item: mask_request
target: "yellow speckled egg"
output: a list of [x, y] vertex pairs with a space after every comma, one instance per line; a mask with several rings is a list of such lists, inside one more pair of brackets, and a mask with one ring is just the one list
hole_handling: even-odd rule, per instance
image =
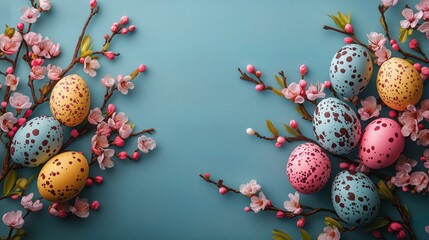
[[80, 153], [72, 151], [61, 153], [50, 159], [43, 167], [38, 175], [37, 184], [38, 190], [41, 196], [45, 199], [52, 202], [62, 202], [67, 201], [77, 196], [84, 187], [89, 174], [89, 167], [87, 159]]
[[60, 122], [64, 125], [69, 127], [73, 127], [79, 124], [84, 121], [89, 111], [90, 105], [90, 94], [89, 89], [84, 79], [74, 73], [73, 75], [68, 75], [62, 78], [55, 86], [52, 91], [50, 99], [50, 109], [54, 117]]
[[404, 111], [409, 104], [414, 105], [421, 99], [423, 92], [423, 83], [419, 73], [412, 64], [405, 60], [400, 58], [391, 58], [382, 64], [378, 72], [376, 84], [378, 93], [379, 93], [380, 97], [385, 104], [391, 108], [400, 111]]

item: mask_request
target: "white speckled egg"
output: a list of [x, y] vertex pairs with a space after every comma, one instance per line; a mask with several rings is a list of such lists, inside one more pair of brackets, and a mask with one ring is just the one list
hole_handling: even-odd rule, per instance
[[340, 171], [335, 178], [332, 184], [331, 193], [331, 198], [334, 209], [338, 216], [347, 223], [354, 226], [363, 226], [373, 221], [377, 217], [380, 207], [380, 198], [375, 185], [369, 177], [364, 174], [350, 171]]
[[60, 122], [66, 126], [71, 127], [76, 126], [85, 120], [90, 108], [90, 92], [88, 87], [84, 79], [79, 76], [75, 74], [66, 76], [60, 80], [55, 86], [52, 91], [50, 99], [50, 109], [54, 117]]
[[361, 136], [361, 124], [355, 112], [345, 103], [335, 98], [326, 98], [319, 102], [314, 112], [313, 121], [313, 130], [319, 144], [328, 151], [334, 154], [346, 154], [352, 151], [357, 145]]
[[84, 155], [78, 152], [69, 151], [61, 153], [50, 159], [43, 167], [40, 171], [37, 181], [37, 185], [40, 195], [45, 199], [52, 202], [62, 202], [67, 201], [77, 196], [85, 186], [89, 173], [89, 167], [88, 162]]
[[303, 143], [295, 148], [289, 157], [287, 164], [286, 170], [288, 178], [293, 188], [302, 193], [307, 194], [315, 193], [323, 188], [328, 181], [331, 171], [331, 164], [328, 157], [319, 146], [313, 143]]
[[405, 140], [401, 132], [401, 126], [395, 120], [387, 118], [378, 118], [380, 119], [373, 120], [365, 129], [360, 143], [359, 156], [363, 163], [369, 168], [376, 169], [384, 168], [396, 162], [404, 148]]
[[63, 129], [60, 124], [55, 118], [48, 116], [39, 116], [28, 121], [18, 129], [12, 140], [10, 148], [10, 155], [12, 160], [17, 163], [27, 167], [36, 167], [48, 161], [52, 156], [56, 155], [61, 148], [63, 143]]
[[343, 97], [350, 98], [356, 96], [366, 88], [371, 78], [373, 69], [373, 65], [369, 54], [364, 47], [356, 44], [351, 44], [343, 47], [339, 50], [337, 52], [332, 59], [330, 67], [330, 77], [332, 86], [337, 93]]

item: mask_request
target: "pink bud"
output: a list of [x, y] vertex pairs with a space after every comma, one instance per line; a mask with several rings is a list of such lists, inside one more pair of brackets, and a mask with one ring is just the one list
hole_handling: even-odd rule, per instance
[[117, 156], [119, 159], [124, 160], [128, 158], [128, 156], [127, 152], [123, 151], [119, 153], [118, 152]]
[[390, 44], [393, 45], [393, 44], [397, 44], [396, 40], [395, 39], [391, 39], [393, 40], [390, 40]]
[[90, 208], [93, 210], [98, 210], [100, 206], [100, 205], [99, 201], [94, 201], [90, 204]]
[[6, 108], [8, 104], [7, 102], [3, 101], [1, 104], [2, 109], [3, 108]]
[[305, 88], [307, 85], [306, 81], [303, 79], [302, 78], [299, 82], [299, 85], [301, 88]]
[[18, 131], [18, 127], [15, 126], [10, 130], [16, 133]]
[[94, 181], [90, 178], [89, 177], [86, 181], [86, 186], [88, 186], [88, 187], [93, 185], [94, 183]]
[[345, 162], [341, 162], [339, 166], [341, 170], [342, 169], [348, 169], [350, 165], [349, 163]]
[[277, 138], [277, 143], [282, 143], [286, 142], [286, 139], [284, 137], [280, 136]]
[[115, 54], [111, 51], [106, 51], [108, 52], [104, 52], [104, 54], [109, 60], [113, 60], [115, 58]]
[[8, 134], [9, 137], [12, 138], [13, 138], [13, 137], [15, 134], [15, 132], [11, 131], [9, 131]]
[[409, 47], [412, 49], [413, 49], [417, 48], [418, 44], [418, 43], [417, 39], [414, 38], [410, 40], [409, 45], [412, 45], [416, 48], [411, 48], [411, 46]]
[[139, 64], [138, 71], [138, 72], [142, 72], [141, 73], [146, 71], [147, 68], [145, 64], [141, 64], [140, 66]]
[[299, 71], [300, 70], [301, 77], [302, 76], [306, 75], [306, 74], [308, 70], [307, 66], [304, 64], [303, 63], [300, 67]]
[[115, 112], [115, 108], [116, 108], [114, 104], [109, 104], [108, 107], [108, 114], [110, 115], [114, 113]]
[[244, 210], [246, 212], [250, 212], [251, 211], [250, 207], [245, 207]]
[[118, 31], [118, 27], [112, 25], [111, 28], [111, 32], [116, 33]]
[[128, 16], [122, 16], [120, 20], [120, 23], [122, 24], [126, 24], [130, 21], [129, 20]]
[[111, 25], [118, 28], [119, 27], [119, 23], [115, 22]]
[[258, 70], [258, 71], [255, 72], [255, 74], [257, 77], [261, 77], [262, 76], [262, 72]]
[[324, 84], [325, 88], [330, 88], [331, 86], [331, 82], [327, 81], [325, 81]]
[[378, 230], [373, 230], [372, 232], [372, 236], [375, 238], [379, 239], [382, 238], [382, 234], [380, 230], [376, 229]]
[[395, 118], [397, 117], [397, 112], [394, 110], [390, 110], [388, 114], [390, 116], [388, 117]]
[[131, 159], [134, 160], [138, 160], [139, 159], [141, 155], [140, 152], [136, 151], [131, 155]]
[[297, 220], [297, 224], [296, 222], [298, 228], [303, 228], [305, 224], [305, 218], [299, 218], [301, 219]]
[[397, 233], [396, 238], [400, 239], [404, 239], [406, 236], [405, 231], [403, 230], [401, 230]]
[[20, 118], [17, 120], [17, 124], [20, 126], [24, 125], [26, 121], [26, 118]]
[[210, 178], [210, 173], [205, 173], [204, 176], [207, 180], [208, 179]]
[[262, 84], [258, 84], [255, 86], [255, 90], [259, 92], [263, 91], [265, 88], [266, 87]]
[[279, 211], [278, 210], [276, 214], [277, 218], [282, 219], [280, 218], [284, 218], [285, 214], [283, 213], [285, 212]]
[[20, 22], [17, 24], [17, 28], [19, 31], [23, 31], [24, 29], [24, 23]]
[[429, 68], [427, 67], [423, 67], [422, 66], [421, 71], [422, 74], [427, 76], [428, 74], [429, 76]]
[[95, 0], [90, 0], [90, 5], [91, 9], [95, 8], [97, 4], [97, 1]]
[[20, 197], [17, 195], [13, 195], [12, 194], [11, 199], [16, 200]]
[[84, 64], [85, 60], [85, 58], [81, 57], [79, 60], [80, 63], [83, 64]]
[[420, 123], [419, 125], [418, 123], [418, 127], [420, 130], [424, 129], [424, 125]]
[[272, 204], [270, 200], [267, 200], [267, 206], [272, 206]]
[[427, 75], [420, 74], [420, 77], [423, 82], [427, 81], [426, 80], [429, 76]]
[[416, 70], [420, 72], [422, 67], [420, 63], [416, 63], [413, 65]]
[[126, 35], [128, 33], [128, 29], [126, 28], [122, 28], [121, 30], [121, 34]]
[[134, 25], [130, 25], [128, 28], [128, 29], [130, 32], [134, 32], [136, 30], [136, 26]]
[[223, 195], [224, 195], [229, 191], [224, 187], [220, 187], [219, 189], [219, 193]]
[[388, 227], [391, 229], [393, 230], [391, 231], [397, 232], [401, 230], [402, 229], [402, 225], [400, 223], [396, 222], [391, 222]]
[[109, 37], [109, 35], [107, 34], [106, 35], [105, 33], [104, 38], [106, 41]]
[[31, 116], [33, 111], [31, 109], [27, 109], [24, 114], [25, 115], [23, 116], [27, 118]]
[[300, 94], [300, 95], [305, 96], [305, 89], [301, 89]]
[[65, 218], [69, 215], [68, 214], [65, 210], [59, 210], [58, 213], [58, 217], [61, 218]]
[[400, 49], [399, 45], [395, 43], [396, 44], [392, 44], [392, 49], [396, 51], [398, 51]]
[[255, 67], [253, 65], [249, 64], [248, 66], [247, 64], [246, 71], [251, 74], [255, 73]]
[[275, 145], [276, 148], [281, 148], [282, 144], [283, 143], [276, 142]]
[[14, 72], [14, 68], [13, 67], [9, 67], [6, 69], [6, 73], [9, 74], [13, 74]]
[[344, 28], [345, 31], [350, 34], [353, 34], [354, 30], [353, 31], [353, 26], [350, 24], [346, 24]]
[[120, 136], [116, 136], [113, 142], [113, 144], [119, 147], [125, 146], [124, 145], [125, 143], [124, 138], [123, 140]]
[[77, 129], [73, 129], [70, 134], [71, 134], [72, 137], [75, 138], [79, 136], [79, 133]]
[[402, 186], [402, 191], [404, 192], [408, 192], [409, 190], [409, 188], [405, 186]]
[[421, 156], [420, 159], [421, 161], [425, 162], [426, 161], [426, 157], [425, 156]]
[[291, 120], [289, 124], [291, 128], [296, 129], [298, 129], [298, 122], [295, 120]]
[[344, 40], [345, 43], [347, 44], [351, 44], [355, 41], [350, 37], [345, 37]]
[[101, 176], [95, 176], [93, 179], [95, 183], [100, 184], [104, 182], [104, 178]]
[[44, 62], [44, 60], [40, 58], [36, 59], [35, 59], [31, 61], [31, 66], [35, 67], [33, 66], [39, 66], [43, 64]]
[[356, 166], [352, 164], [351, 165], [350, 163], [349, 168], [348, 170], [354, 172], [356, 170]]

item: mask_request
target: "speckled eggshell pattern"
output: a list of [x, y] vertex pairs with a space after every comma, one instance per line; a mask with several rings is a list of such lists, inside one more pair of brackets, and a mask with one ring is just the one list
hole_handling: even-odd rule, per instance
[[12, 161], [26, 167], [35, 167], [44, 163], [57, 154], [61, 148], [63, 143], [63, 129], [60, 123], [55, 118], [48, 116], [39, 116], [28, 121], [19, 128], [12, 140], [10, 148], [10, 154]]
[[317, 140], [322, 147], [333, 154], [346, 154], [352, 151], [357, 145], [361, 136], [361, 124], [355, 112], [345, 103], [335, 98], [327, 98], [318, 103], [313, 116], [313, 130]]
[[45, 199], [51, 202], [62, 202], [67, 201], [77, 196], [85, 186], [89, 173], [89, 167], [87, 159], [81, 153], [70, 151], [61, 153], [50, 159], [42, 168], [38, 176], [37, 185], [40, 195]]
[[50, 109], [54, 117], [65, 126], [72, 127], [76, 126], [84, 121], [89, 111], [90, 105], [90, 94], [89, 89], [84, 79], [79, 76], [75, 74], [66, 76], [60, 80], [55, 86], [52, 91], [50, 99]]
[[400, 58], [391, 58], [382, 64], [378, 72], [376, 84], [378, 93], [384, 103], [391, 108], [400, 111], [404, 111], [409, 104], [414, 105], [421, 99], [423, 92], [423, 82], [418, 72], [410, 62]]
[[332, 184], [331, 194], [331, 198], [334, 209], [338, 216], [347, 223], [354, 226], [363, 226], [373, 221], [377, 217], [380, 207], [380, 199], [375, 185], [367, 175], [349, 171], [343, 171], [338, 173]]
[[351, 44], [343, 47], [339, 50], [337, 52], [332, 59], [329, 72], [332, 86], [337, 93], [343, 97], [350, 98], [356, 96], [366, 88], [370, 81], [373, 69], [373, 65], [369, 54], [364, 47], [356, 44]]
[[378, 169], [387, 167], [397, 161], [404, 148], [405, 140], [401, 132], [401, 126], [395, 120], [388, 118], [378, 118], [380, 119], [373, 120], [365, 129], [361, 140], [359, 152], [359, 157], [366, 166], [373, 169]]
[[331, 164], [328, 157], [319, 146], [313, 143], [305, 143], [296, 147], [291, 154], [288, 160], [286, 170], [288, 178], [293, 188], [302, 193], [307, 194], [315, 193], [323, 188], [329, 179], [331, 171]]

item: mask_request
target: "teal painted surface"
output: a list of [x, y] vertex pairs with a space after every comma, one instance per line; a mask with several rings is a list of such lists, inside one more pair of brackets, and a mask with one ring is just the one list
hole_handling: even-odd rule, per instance
[[[378, 21], [377, 1], [306, 0], [300, 1], [271, 0], [267, 1], [247, 0], [226, 1], [190, 0], [177, 1], [157, 0], [131, 1], [99, 1], [101, 11], [87, 30], [100, 45], [111, 24], [126, 14], [138, 28], [134, 34], [116, 39], [112, 49], [122, 54], [113, 62], [101, 61], [102, 66], [95, 80], [87, 80], [92, 90], [92, 107], [102, 103], [103, 90], [99, 85], [99, 77], [110, 74], [128, 73], [140, 63], [148, 64], [148, 73], [136, 81], [136, 88], [127, 97], [117, 96], [113, 99], [119, 110], [126, 112], [130, 119], [139, 128], [155, 127], [158, 149], [139, 162], [118, 162], [113, 169], [104, 171], [93, 168], [91, 175], [103, 175], [106, 183], [85, 190], [80, 196], [101, 201], [101, 210], [92, 213], [88, 219], [61, 219], [50, 217], [46, 211], [29, 216], [26, 228], [31, 239], [113, 239], [271, 239], [272, 228], [283, 230], [300, 239], [294, 220], [278, 220], [273, 213], [245, 213], [242, 208], [249, 204], [249, 200], [238, 195], [221, 196], [215, 187], [200, 180], [198, 173], [210, 172], [213, 178], [223, 178], [226, 184], [236, 187], [252, 179], [257, 179], [266, 194], [276, 206], [282, 206], [292, 189], [284, 172], [288, 155], [298, 143], [289, 144], [278, 150], [273, 144], [249, 137], [244, 132], [248, 126], [266, 133], [265, 120], [270, 119], [277, 125], [298, 117], [290, 103], [270, 93], [257, 93], [252, 85], [239, 80], [237, 68], [252, 63], [262, 70], [266, 81], [275, 84], [273, 76], [280, 70], [285, 70], [291, 82], [299, 79], [299, 66], [305, 62], [309, 67], [308, 79], [312, 81], [329, 80], [328, 71], [332, 56], [343, 44], [343, 36], [322, 30], [323, 24], [332, 24], [328, 14], [351, 11], [354, 28], [362, 40], [369, 31], [383, 31]], [[88, 1], [54, 1], [53, 9], [39, 20], [34, 29], [62, 45], [63, 53], [57, 64], [65, 67], [72, 55], [74, 45], [88, 11]], [[429, 224], [425, 216], [428, 196], [402, 196], [413, 214], [414, 226], [419, 239], [427, 239], [423, 227]], [[0, 25], [15, 25], [19, 18], [19, 7], [27, 1], [12, 1], [0, 0]], [[302, 196], [302, 202], [308, 205], [330, 207], [329, 186], [315, 195]], [[306, 228], [315, 236], [323, 229], [321, 216], [307, 220]], [[17, 208], [17, 203], [3, 200], [0, 204], [1, 213]], [[344, 239], [370, 239], [370, 234], [358, 233], [344, 235]], [[89, 137], [69, 148], [76, 150], [86, 149], [90, 141]], [[311, 125], [301, 122], [304, 134], [312, 135]], [[400, 13], [388, 16], [399, 27]], [[26, 74], [26, 70], [22, 65], [17, 74]], [[368, 86], [375, 92], [375, 81]], [[5, 227], [1, 227], [0, 233], [5, 234]], [[372, 90], [367, 90], [363, 95], [369, 95]], [[80, 69], [73, 72], [84, 74]], [[38, 113], [49, 112], [46, 108]], [[332, 159], [333, 165], [340, 160]], [[418, 1], [409, 1], [410, 6]]]

